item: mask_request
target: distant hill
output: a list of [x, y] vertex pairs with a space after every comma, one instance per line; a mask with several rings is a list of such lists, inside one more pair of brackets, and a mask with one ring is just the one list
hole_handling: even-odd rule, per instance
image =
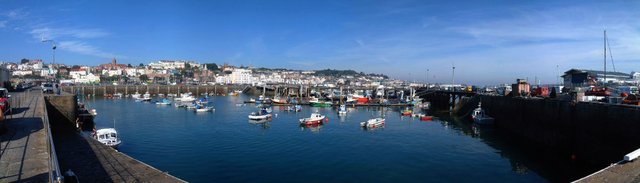
[[319, 70], [315, 71], [314, 75], [319, 76], [333, 76], [337, 77], [344, 76], [373, 76], [382, 77], [386, 79], [389, 77], [383, 74], [373, 74], [375, 73], [366, 74], [363, 72], [359, 72], [359, 73], [353, 70], [339, 70], [325, 69], [323, 70]]
[[[382, 77], [386, 79], [389, 77], [383, 74], [379, 74], [371, 73], [367, 74], [363, 72], [359, 72], [352, 70], [339, 70], [329, 69], [325, 69], [323, 70], [315, 70], [315, 73], [312, 75], [319, 76], [332, 76], [336, 77], [345, 76], [369, 76]], [[253, 68], [254, 72], [280, 72], [287, 71], [302, 72], [301, 70], [297, 70], [282, 68], [268, 68], [261, 67], [257, 68]]]

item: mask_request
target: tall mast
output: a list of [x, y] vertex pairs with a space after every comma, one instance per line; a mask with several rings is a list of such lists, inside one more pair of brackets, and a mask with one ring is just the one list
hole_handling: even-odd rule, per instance
[[606, 38], [606, 28], [604, 31], [604, 79], [603, 86], [607, 87], [606, 86], [607, 81], [606, 78], [607, 74], [606, 69], [606, 51], [607, 53], [606, 46], [607, 45]]

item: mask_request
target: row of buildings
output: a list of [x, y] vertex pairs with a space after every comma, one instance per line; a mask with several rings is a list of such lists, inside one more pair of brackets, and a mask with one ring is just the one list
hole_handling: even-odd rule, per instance
[[401, 82], [386, 79], [386, 76], [378, 75], [368, 75], [363, 73], [344, 75], [319, 75], [314, 71], [299, 71], [279, 69], [268, 69], [262, 68], [258, 69], [247, 67], [236, 67], [225, 64], [220, 67], [216, 65], [209, 67], [205, 64], [189, 61], [178, 61], [162, 60], [143, 65], [133, 66], [129, 64], [118, 64], [115, 58], [109, 63], [101, 64], [97, 66], [68, 66], [60, 64], [44, 64], [42, 60], [23, 60], [19, 63], [4, 62], [2, 67], [12, 71], [13, 79], [34, 79], [59, 80], [66, 83], [82, 84], [113, 83], [123, 84], [130, 83], [189, 84], [228, 84], [251, 85], [276, 84], [337, 86], [335, 85], [371, 86]]

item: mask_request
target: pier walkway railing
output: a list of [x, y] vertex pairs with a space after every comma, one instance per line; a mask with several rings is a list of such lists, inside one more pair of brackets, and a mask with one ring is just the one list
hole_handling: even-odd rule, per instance
[[[64, 182], [64, 177], [62, 176], [56, 152], [55, 147], [52, 136], [49, 118], [46, 105], [43, 105], [43, 114], [42, 118], [44, 127], [46, 131], [48, 141], [47, 142], [49, 157], [49, 182], [54, 183], [54, 182], [59, 183]], [[43, 96], [41, 96], [44, 102], [44, 94], [41, 95]]]

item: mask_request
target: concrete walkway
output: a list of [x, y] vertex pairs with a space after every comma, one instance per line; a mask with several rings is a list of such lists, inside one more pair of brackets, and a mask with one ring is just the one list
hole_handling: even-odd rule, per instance
[[73, 97], [73, 95], [62, 95], [58, 96], [48, 96], [48, 102], [52, 104], [49, 108], [48, 112], [51, 125], [53, 138], [61, 170], [64, 172], [71, 170], [76, 174], [80, 182], [185, 182], [181, 180], [141, 162], [98, 142], [98, 141], [91, 138], [87, 131], [82, 134], [77, 132], [74, 125], [61, 115], [60, 110], [67, 111], [68, 109], [62, 109], [53, 107], [54, 103], [64, 101], [64, 105], [58, 103], [54, 105], [59, 107], [68, 106], [66, 102], [75, 100], [57, 100], [68, 97]]
[[590, 183], [613, 182], [640, 182], [640, 160], [636, 160], [629, 162], [622, 162], [614, 164], [601, 170], [597, 172], [574, 182], [585, 183]]
[[48, 158], [47, 137], [42, 120], [44, 102], [40, 90], [11, 93], [11, 102], [14, 109], [14, 114], [6, 117], [6, 131], [0, 135], [0, 182], [48, 182], [49, 175]]

